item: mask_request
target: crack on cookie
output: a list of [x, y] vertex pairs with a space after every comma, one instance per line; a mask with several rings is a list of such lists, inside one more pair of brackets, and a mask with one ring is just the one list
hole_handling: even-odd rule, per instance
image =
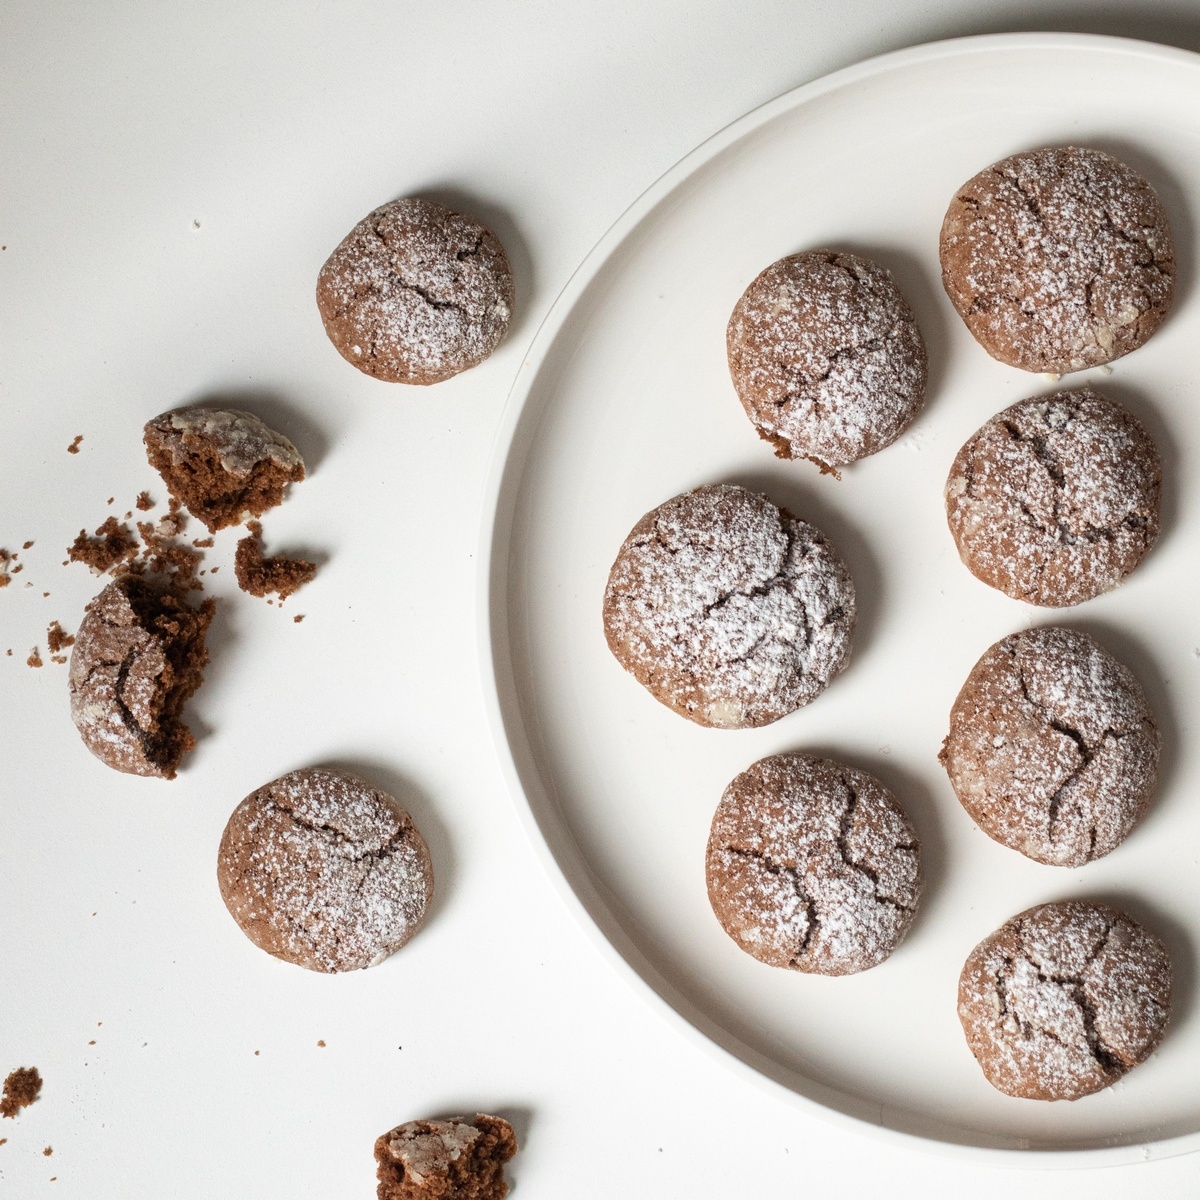
[[789, 965], [793, 970], [805, 956], [820, 932], [821, 924], [820, 914], [815, 902], [804, 889], [801, 867], [790, 867], [778, 862], [765, 852], [740, 846], [728, 845], [723, 848], [726, 853], [756, 862], [761, 868], [775, 877], [788, 880], [804, 909], [806, 920], [806, 928], [799, 945], [789, 957]]
[[[840, 857], [844, 865], [853, 869], [866, 878], [872, 885], [875, 900], [904, 912], [914, 912], [915, 905], [907, 905], [892, 897], [880, 893], [879, 873], [869, 865], [854, 858], [848, 844], [859, 802], [859, 794], [849, 778], [843, 773], [838, 779], [846, 795], [847, 801], [839, 820], [839, 827], [835, 842]], [[917, 847], [908, 843], [893, 846], [893, 853], [900, 850], [914, 851]]]

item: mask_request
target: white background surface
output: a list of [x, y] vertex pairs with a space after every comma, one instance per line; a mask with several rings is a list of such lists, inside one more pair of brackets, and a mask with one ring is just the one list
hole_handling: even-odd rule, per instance
[[[811, 1119], [736, 1078], [676, 1036], [609, 970], [550, 891], [501, 785], [483, 723], [473, 638], [474, 560], [483, 479], [504, 398], [537, 323], [580, 258], [642, 188], [712, 131], [786, 88], [881, 50], [955, 34], [1038, 27], [1132, 34], [1200, 49], [1200, 16], [1193, 3], [1116, 6], [892, 3], [884, 17], [870, 3], [516, 5], [259, 4], [6, 6], [0, 27], [0, 73], [6, 81], [0, 154], [0, 546], [36, 539], [24, 573], [0, 597], [0, 686], [5, 770], [0, 815], [0, 1069], [35, 1063], [47, 1079], [42, 1101], [0, 1129], [0, 1189], [13, 1196], [372, 1196], [372, 1138], [404, 1118], [467, 1108], [502, 1112], [526, 1146], [510, 1171], [520, 1197], [717, 1196], [825, 1191], [853, 1195], [1192, 1195], [1200, 1181], [1196, 1157], [1097, 1172], [1022, 1174], [895, 1150]], [[310, 461], [311, 476], [265, 523], [270, 544], [328, 554], [320, 579], [280, 611], [232, 592], [230, 531], [208, 559], [223, 566], [209, 593], [229, 596], [213, 633], [214, 664], [192, 710], [202, 744], [173, 784], [107, 772], [82, 749], [66, 715], [65, 666], [28, 671], [22, 660], [54, 617], [73, 630], [96, 581], [59, 563], [71, 538], [155, 483], [138, 444], [143, 420], [164, 408], [211, 395], [240, 396], [291, 434]], [[323, 760], [355, 764], [407, 803], [432, 846], [440, 894], [427, 929], [385, 966], [338, 979], [311, 975], [265, 958], [241, 936], [218, 901], [213, 868], [220, 828], [245, 792], [287, 769]], [[456, 198], [494, 226], [515, 261], [520, 299], [510, 340], [482, 367], [435, 389], [413, 392], [360, 377], [326, 343], [310, 293], [319, 264], [349, 227], [376, 203], [411, 191]]]

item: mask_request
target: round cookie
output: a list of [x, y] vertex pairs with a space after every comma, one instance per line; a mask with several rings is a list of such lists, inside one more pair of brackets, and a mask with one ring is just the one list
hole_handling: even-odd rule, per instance
[[943, 287], [973, 336], [995, 359], [1027, 371], [1063, 374], [1108, 362], [1141, 346], [1163, 321], [1173, 301], [1175, 274], [1174, 249], [1168, 219], [1156, 192], [1136, 172], [1106, 153], [1084, 147], [1044, 148], [1014, 155], [980, 172], [957, 191], [946, 214], [939, 239]]
[[825, 470], [853, 462], [890, 445], [906, 428], [923, 404], [927, 373], [926, 348], [911, 311], [887, 270], [870, 260], [850, 254], [821, 250], [788, 256], [770, 265], [751, 283], [735, 306], [727, 328], [727, 355], [733, 383], [742, 405], [761, 437], [772, 443], [779, 458], [809, 458]]
[[125, 576], [110, 583], [89, 603], [75, 639], [69, 670], [70, 714], [87, 748], [109, 767], [130, 774], [173, 779], [182, 756], [193, 748], [196, 741], [181, 717], [185, 704], [201, 684], [209, 658], [205, 639], [217, 604], [210, 598], [194, 609], [170, 587], [154, 585], [141, 578]]
[[1040, 606], [1059, 607], [1079, 604], [1115, 587], [1137, 566], [1156, 541], [1160, 530], [1161, 468], [1157, 448], [1137, 418], [1087, 387], [1018, 402], [991, 419], [962, 446], [951, 467], [945, 490], [947, 518], [962, 561], [977, 578], [1012, 597]]
[[984, 832], [997, 841], [1045, 864], [1078, 867], [1109, 853], [1124, 840], [1145, 811], [1156, 785], [1160, 737], [1145, 696], [1132, 674], [1086, 634], [1072, 629], [1045, 627], [1012, 634], [989, 648], [972, 669], [951, 710], [950, 729], [939, 757], [961, 804]]
[[766, 725], [810, 702], [847, 663], [855, 621], [855, 598], [852, 580], [831, 545], [816, 529], [773, 505], [767, 497], [733, 485], [712, 485], [681, 494], [643, 516], [625, 540], [610, 571], [602, 608], [607, 644], [618, 661], [662, 703], [700, 725], [729, 729]]
[[293, 443], [252, 414], [238, 410], [195, 407], [172, 410], [155, 417], [144, 426], [143, 439], [151, 466], [160, 473], [170, 493], [212, 532], [260, 515], [281, 502], [286, 485], [305, 479], [304, 462]]
[[827, 975], [844, 975], [866, 970], [883, 962], [903, 939], [913, 919], [922, 888], [919, 843], [909, 819], [887, 789], [871, 776], [832, 760], [794, 753], [763, 758], [733, 780], [723, 795], [712, 821], [706, 856], [707, 889], [712, 908], [724, 930], [746, 952], [768, 965]]
[[218, 859], [218, 885], [227, 908], [249, 939], [271, 955], [315, 971], [331, 973], [375, 966], [406, 943], [422, 924], [432, 898], [433, 874], [427, 846], [408, 815], [391, 797], [350, 773], [323, 768], [309, 768], [289, 773], [254, 791], [233, 812], [222, 835]]
[[1011, 919], [977, 946], [966, 959], [958, 986], [958, 1012], [969, 1047], [991, 1085], [1010, 1096], [1043, 1100], [1073, 1100], [1108, 1087], [1149, 1056], [1163, 1038], [1171, 1003], [1172, 971], [1169, 955], [1160, 940], [1127, 915], [1098, 904], [1062, 901], [1032, 908]]
[[513, 277], [503, 246], [488, 229], [460, 214], [426, 200], [405, 198], [383, 205], [359, 222], [328, 258], [318, 276], [316, 298], [326, 332], [341, 355], [366, 374], [384, 381], [426, 385], [440, 382], [482, 362], [496, 349], [508, 329], [514, 300]]

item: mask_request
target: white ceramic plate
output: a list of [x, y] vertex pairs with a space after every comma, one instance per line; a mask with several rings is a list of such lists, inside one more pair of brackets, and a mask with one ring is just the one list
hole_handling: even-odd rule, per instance
[[[679, 1026], [793, 1100], [902, 1138], [1044, 1166], [1127, 1161], [1200, 1147], [1199, 1035], [1193, 946], [1200, 927], [1200, 748], [1186, 738], [1200, 717], [1199, 476], [1191, 461], [1197, 373], [1193, 231], [1200, 202], [1200, 57], [1148, 44], [1083, 36], [1007, 35], [933, 44], [876, 59], [795, 90], [738, 121], [693, 152], [638, 200], [589, 255], [542, 326], [514, 387], [492, 479], [481, 566], [483, 652], [494, 726], [509, 780], [563, 890], [620, 964]], [[938, 226], [954, 188], [988, 163], [1020, 149], [1055, 143], [1091, 144], [1118, 154], [1151, 180], [1167, 205], [1177, 237], [1181, 289], [1173, 316], [1147, 347], [1102, 372], [1079, 374], [1139, 414], [1160, 445], [1167, 481], [1164, 537], [1147, 562], [1117, 591], [1064, 614], [1034, 610], [988, 589], [961, 567], [946, 528], [940, 494], [950, 461], [963, 440], [999, 408], [1053, 385], [992, 361], [969, 337], [939, 288]], [[601, 630], [601, 595], [616, 548], [642, 513], [682, 490], [718, 480], [759, 488], [826, 532], [843, 553], [859, 589], [860, 621], [852, 665], [814, 704], [763, 730], [727, 732], [697, 728], [657, 703], [609, 656]], [[1039, 866], [987, 839], [961, 811], [936, 760], [953, 697], [980, 652], [1013, 629], [1058, 619], [1091, 631], [1137, 671], [1166, 736], [1163, 783], [1148, 818], [1116, 853], [1079, 871]], [[887, 963], [861, 975], [830, 980], [767, 968], [743, 954], [719, 928], [706, 899], [702, 856], [712, 813], [727, 781], [758, 757], [788, 748], [825, 752], [876, 773], [906, 805], [921, 833], [928, 888], [910, 937]], [[777, 461], [741, 413], [725, 368], [724, 329], [733, 303], [760, 268], [789, 251], [830, 246], [862, 251], [889, 266], [914, 308], [930, 349], [928, 407], [898, 444], [831, 479], [807, 465]], [[989, 1087], [967, 1049], [954, 1011], [957, 976], [968, 950], [1009, 916], [1038, 901], [1089, 896], [1126, 907], [1167, 941], [1179, 976], [1174, 1021], [1159, 1052], [1116, 1087], [1070, 1105], [1011, 1100]]]

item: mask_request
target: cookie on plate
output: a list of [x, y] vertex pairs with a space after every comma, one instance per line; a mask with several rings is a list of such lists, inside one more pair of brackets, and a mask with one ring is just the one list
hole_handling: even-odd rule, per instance
[[1073, 1100], [1110, 1086], [1154, 1052], [1164, 1035], [1171, 1004], [1172, 966], [1163, 943], [1130, 916], [1101, 905], [1078, 901], [1044, 904], [1017, 915], [980, 943], [966, 959], [958, 985], [958, 1013], [968, 1045], [991, 1085], [1010, 1096], [1040, 1100]]
[[727, 329], [727, 355], [735, 391], [760, 436], [772, 444], [778, 457], [810, 459], [826, 470], [854, 462], [891, 444], [911, 422], [923, 404], [927, 374], [926, 348], [911, 311], [888, 271], [871, 260], [851, 254], [819, 249], [779, 259], [754, 279], [736, 304]]
[[1125, 839], [1147, 808], [1156, 785], [1161, 736], [1144, 694], [1131, 672], [1086, 634], [1067, 628], [1045, 627], [1012, 634], [990, 647], [972, 669], [952, 708], [949, 733], [939, 756], [960, 803], [982, 830], [995, 840], [1044, 864], [1078, 867], [1109, 853]]
[[384, 381], [426, 385], [443, 381], [483, 361], [498, 347], [508, 329], [514, 301], [513, 277], [504, 248], [490, 231], [468, 217], [421, 198], [403, 198], [377, 208], [355, 226], [324, 263], [317, 280], [316, 299], [325, 330], [338, 352], [362, 372]]
[[1144, 344], [1164, 320], [1174, 299], [1175, 251], [1166, 212], [1153, 188], [1131, 168], [1102, 151], [1070, 146], [1022, 152], [991, 165], [958, 189], [944, 219], [940, 240], [942, 279], [947, 295], [977, 341], [997, 360], [1028, 371], [1062, 374], [1113, 361]]
[[977, 578], [1013, 598], [1052, 608], [1079, 604], [1115, 587], [1141, 562], [1159, 536], [1162, 477], [1158, 451], [1143, 425], [1130, 413], [1087, 387], [1018, 402], [992, 418], [962, 446], [952, 465], [945, 488], [947, 519], [962, 561]]
[[645, 515], [626, 538], [611, 569], [602, 605], [607, 644], [617, 660], [663, 704], [700, 725], [728, 729], [768, 725], [814, 699], [847, 664], [855, 621], [855, 590], [845, 566], [823, 535], [762, 495], [734, 485], [711, 485], [678, 495]]
[[75, 639], [69, 670], [70, 715], [89, 751], [109, 766], [121, 772], [173, 780], [182, 757], [196, 742], [180, 714], [188, 700], [200, 686], [209, 657], [205, 638], [215, 612], [216, 600], [208, 599], [194, 610], [176, 590], [141, 578], [124, 576], [107, 585], [88, 605]]
[[464, 1117], [410, 1121], [395, 1128], [377, 1138], [374, 1150], [377, 1165], [377, 1200], [503, 1200], [509, 1191], [503, 1168], [518, 1149], [513, 1127], [503, 1118], [478, 1113], [474, 1118]]
[[825, 975], [845, 975], [868, 969], [884, 961], [904, 938], [915, 915], [923, 884], [917, 836], [906, 814], [888, 790], [870, 775], [832, 760], [796, 753], [766, 757], [735, 778], [726, 790], [713, 818], [705, 857], [709, 900], [723, 929], [748, 954], [769, 965]]
[[254, 415], [240, 410], [195, 407], [171, 410], [152, 419], [144, 427], [143, 438], [151, 466], [159, 472], [171, 495], [212, 532], [260, 515], [281, 502], [286, 485], [304, 480], [306, 467], [292, 442]]
[[226, 906], [247, 937], [268, 954], [315, 971], [333, 973], [375, 966], [405, 944], [423, 924], [433, 894], [433, 873], [427, 846], [407, 813], [391, 797], [349, 772], [318, 767], [293, 771], [252, 792], [232, 813], [220, 842], [217, 881]]

